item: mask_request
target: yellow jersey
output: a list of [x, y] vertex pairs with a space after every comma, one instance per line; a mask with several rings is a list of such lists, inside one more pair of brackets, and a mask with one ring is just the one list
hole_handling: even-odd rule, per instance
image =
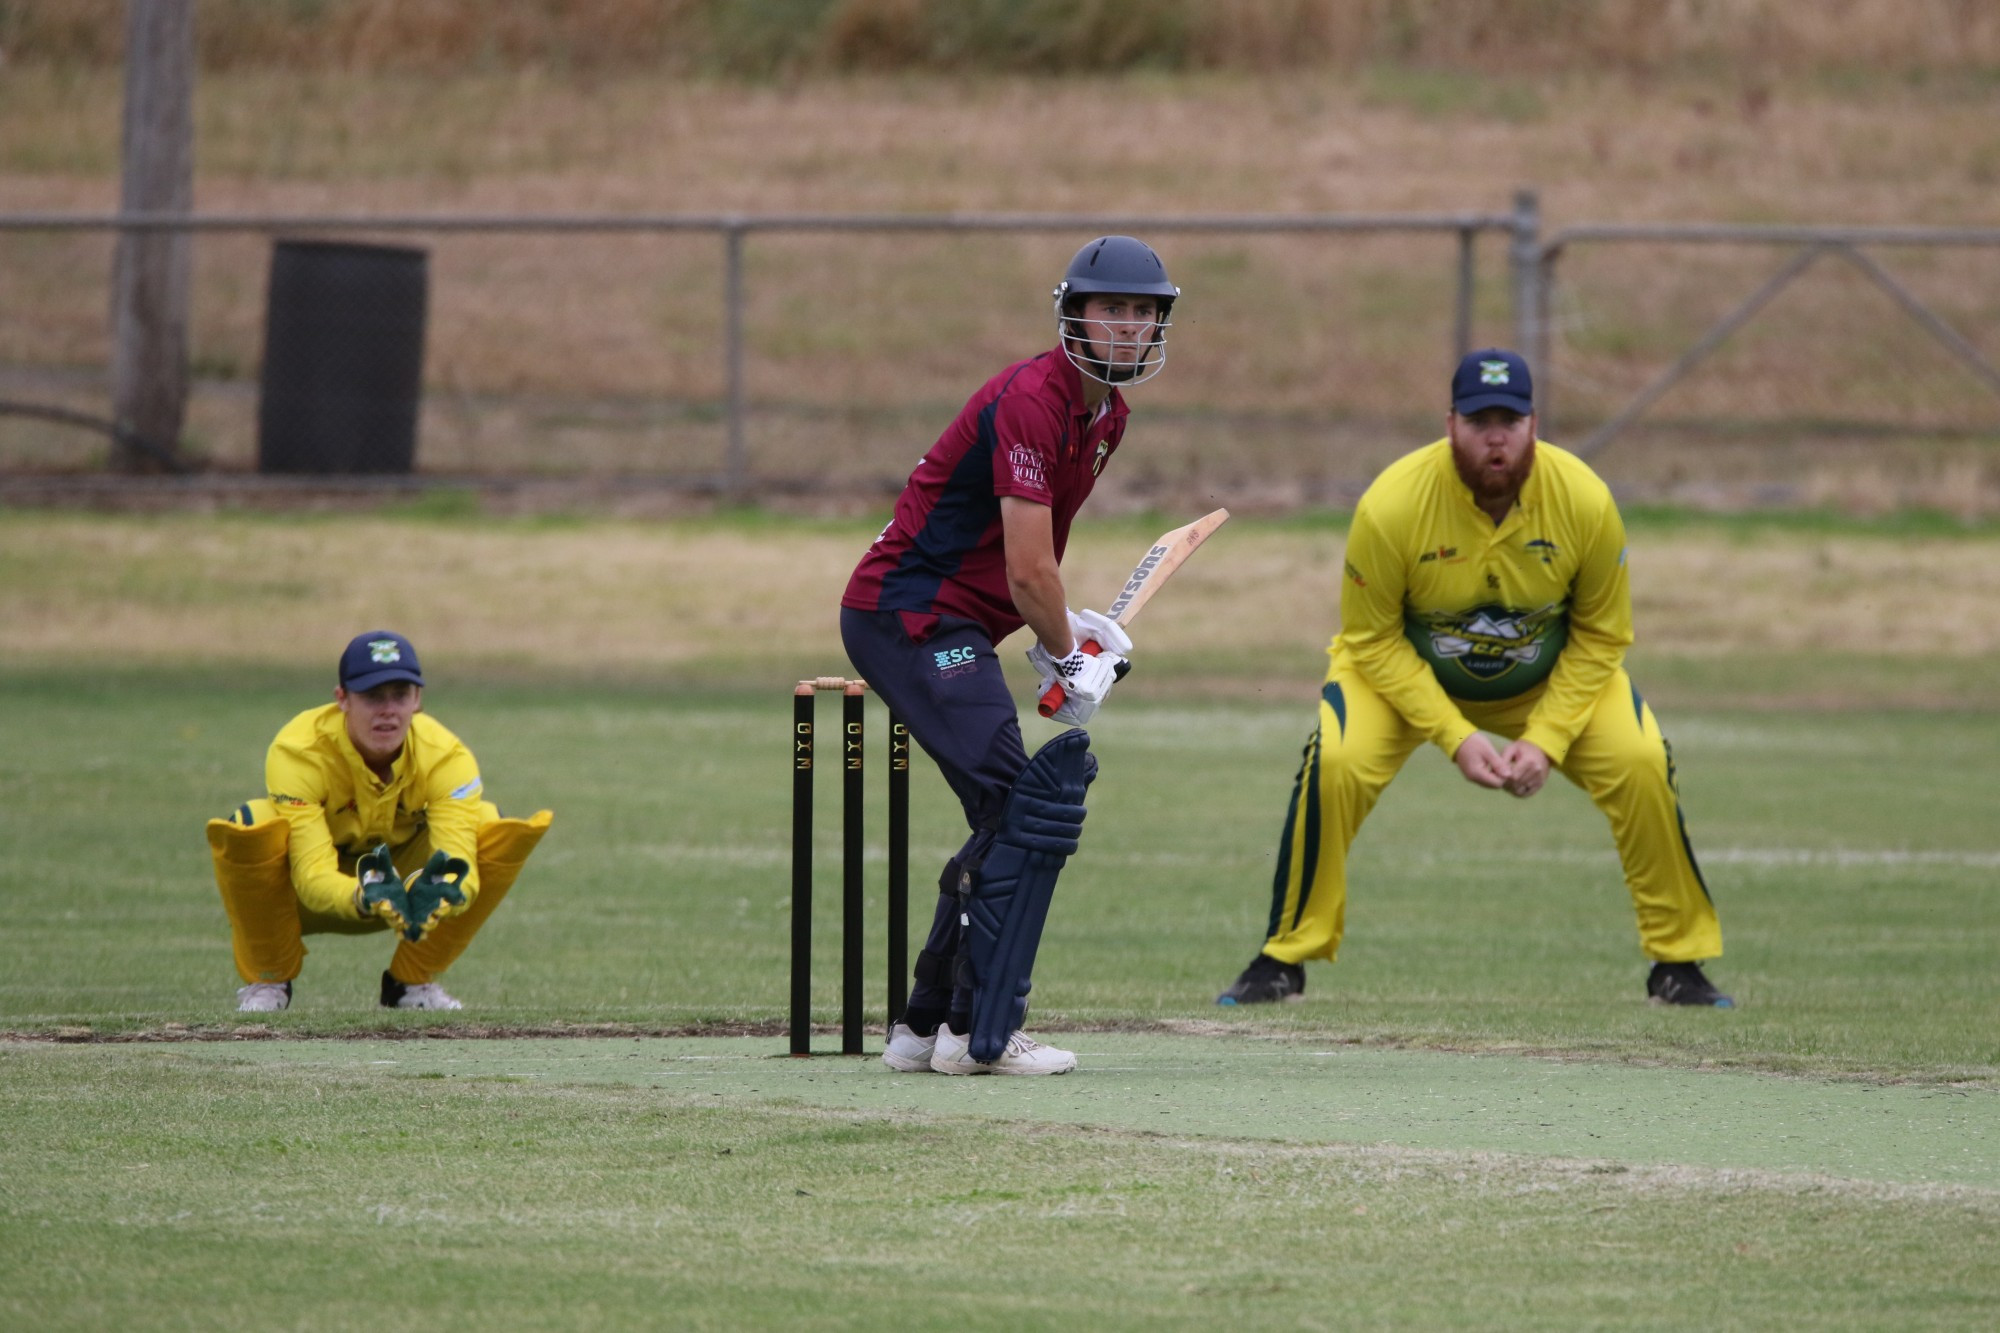
[[1608, 488], [1584, 462], [1565, 450], [1537, 440], [1533, 466], [1514, 507], [1499, 524], [1481, 509], [1455, 468], [1448, 438], [1400, 458], [1377, 477], [1357, 504], [1347, 543], [1341, 603], [1342, 628], [1330, 647], [1335, 671], [1351, 669], [1448, 755], [1478, 729], [1459, 705], [1514, 700], [1538, 690], [1523, 736], [1560, 764], [1633, 640], [1624, 525]]
[[471, 868], [460, 883], [469, 904], [477, 897], [477, 835], [481, 816], [482, 782], [474, 756], [452, 732], [423, 713], [415, 715], [388, 782], [379, 779], [354, 748], [338, 704], [329, 704], [300, 713], [280, 730], [267, 755], [268, 796], [288, 823], [292, 879], [302, 904], [322, 914], [356, 920], [354, 861], [383, 842], [398, 850], [426, 831], [432, 848], [463, 859]]

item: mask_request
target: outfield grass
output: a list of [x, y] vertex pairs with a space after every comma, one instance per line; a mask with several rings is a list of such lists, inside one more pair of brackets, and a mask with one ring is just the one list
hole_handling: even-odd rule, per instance
[[[1992, 1080], [2000, 1075], [1989, 945], [2000, 925], [1991, 883], [2000, 858], [1987, 797], [2000, 777], [1991, 716], [1916, 712], [1835, 714], [1669, 712], [1691, 831], [1720, 907], [1728, 953], [1714, 970], [1744, 1007], [1714, 1022], [1646, 1007], [1630, 907], [1601, 817], [1567, 785], [1525, 804], [1468, 787], [1438, 755], [1420, 751], [1366, 827], [1352, 858], [1348, 945], [1338, 966], [1314, 965], [1305, 1004], [1222, 1016], [1222, 1022], [1375, 1041], [1556, 1051], [1899, 1078]], [[434, 712], [468, 739], [504, 809], [554, 808], [558, 822], [512, 897], [451, 976], [481, 1023], [615, 1022], [667, 1028], [778, 1023], [784, 1016], [789, 881], [787, 700], [567, 684], [536, 688], [468, 683], [431, 695]], [[0, 939], [0, 1027], [125, 1031], [167, 1024], [230, 1024], [234, 978], [200, 825], [258, 790], [262, 750], [278, 721], [321, 696], [311, 682], [151, 674], [84, 681], [12, 676], [4, 722], [9, 928]], [[1216, 1019], [1212, 999], [1262, 940], [1275, 838], [1310, 708], [1150, 703], [1134, 696], [1094, 727], [1102, 767], [1086, 845], [1067, 875], [1038, 969], [1036, 1016], [1047, 1027]], [[343, 1032], [381, 1022], [368, 1006], [388, 949], [380, 939], [316, 938], [291, 1011], [272, 1020], [281, 1032]], [[838, 799], [823, 780], [815, 1014], [836, 1019]], [[916, 916], [926, 915], [928, 877], [963, 834], [929, 763], [919, 760], [912, 810]], [[880, 785], [871, 813], [870, 919], [882, 921]], [[871, 1019], [881, 1019], [882, 941], [870, 930]], [[875, 783], [880, 784], [880, 712], [873, 702]]]
[[[1314, 1327], [1990, 1327], [2000, 1315], [1996, 933], [2000, 724], [1985, 656], [1943, 650], [1840, 651], [1837, 624], [1921, 618], [1893, 595], [1916, 562], [1967, 573], [1957, 624], [1985, 634], [1989, 537], [1635, 521], [1642, 643], [1633, 668], [1676, 745], [1690, 830], [1722, 912], [1733, 1013], [1652, 1009], [1608, 831], [1578, 792], [1561, 785], [1525, 804], [1470, 788], [1427, 749], [1389, 792], [1354, 849], [1347, 947], [1296, 1006], [1228, 1012], [1211, 1003], [1262, 938], [1275, 836], [1312, 709], [1314, 653], [1265, 585], [1338, 557], [1337, 524], [1246, 524], [1153, 625], [1156, 651], [1091, 730], [1104, 769], [1039, 962], [1032, 1026], [1080, 1049], [1084, 1067], [1065, 1080], [902, 1080], [872, 1062], [782, 1060], [788, 920], [788, 680], [831, 663], [821, 627], [749, 662], [729, 626], [791, 613], [714, 588], [617, 616], [618, 597], [665, 568], [830, 568], [860, 529], [731, 519], [649, 535], [628, 526], [442, 523], [17, 519], [0, 532], [0, 605], [12, 622], [0, 687], [0, 1085], [0, 1322], [32, 1328], [290, 1326]], [[315, 937], [292, 1011], [244, 1024], [200, 825], [260, 788], [262, 753], [277, 725], [329, 689], [293, 570], [331, 567], [356, 535], [412, 553], [485, 542], [458, 573], [475, 595], [460, 618], [422, 604], [432, 709], [477, 750], [492, 794], [511, 812], [551, 806], [558, 822], [507, 902], [449, 978], [463, 1015], [384, 1015], [372, 1006], [386, 940]], [[500, 653], [506, 593], [526, 585], [555, 618], [550, 660], [576, 661], [573, 632], [604, 648], [611, 670], [573, 675]], [[834, 1046], [838, 797], [823, 782], [815, 1014]], [[957, 813], [921, 758], [913, 795], [917, 892], [960, 835]], [[880, 708], [871, 700], [870, 920], [881, 922]], [[1139, 519], [1082, 545], [1082, 567], [1115, 566]], [[1684, 593], [1721, 569], [1746, 591], [1709, 609]], [[880, 1028], [883, 943], [869, 930], [870, 1023]], [[168, 588], [175, 623], [130, 616]], [[127, 625], [119, 667], [102, 624]]]

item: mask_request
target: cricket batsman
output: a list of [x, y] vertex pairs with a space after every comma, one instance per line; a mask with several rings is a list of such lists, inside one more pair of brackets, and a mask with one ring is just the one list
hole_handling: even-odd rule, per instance
[[413, 645], [401, 634], [383, 630], [357, 635], [341, 654], [333, 703], [301, 712], [281, 729], [267, 753], [267, 794], [206, 825], [217, 883], [231, 926], [240, 1012], [286, 1010], [305, 955], [303, 934], [394, 931], [399, 941], [380, 983], [383, 1008], [453, 1010], [463, 1007], [438, 982], [507, 893], [553, 819], [546, 809], [527, 819], [504, 818], [487, 799], [475, 757], [454, 734], [421, 711], [424, 680]]
[[[1132, 646], [1124, 629], [1100, 612], [1070, 612], [1060, 566], [1072, 520], [1123, 438], [1129, 411], [1122, 393], [1163, 368], [1170, 312], [1179, 294], [1155, 251], [1132, 236], [1103, 236], [1080, 248], [1052, 294], [1059, 344], [1003, 370], [982, 387], [918, 463], [895, 505], [894, 516], [860, 561], [842, 598], [841, 629], [849, 659], [938, 765], [962, 805], [971, 835], [942, 871], [934, 922], [917, 958], [907, 1010], [893, 1021], [883, 1062], [904, 1073], [1051, 1075], [1075, 1068], [1074, 1054], [1035, 1041], [1021, 1032], [1033, 960], [1057, 877], [1082, 832], [1084, 794], [1097, 769], [1082, 725], [1105, 701]], [[1037, 699], [1058, 681], [1067, 693], [1053, 720], [1071, 727], [1028, 757], [995, 645], [1025, 624], [1036, 638], [1027, 655], [1040, 677]]]
[[1610, 822], [1649, 968], [1645, 990], [1653, 1003], [1733, 1008], [1699, 965], [1723, 952], [1718, 918], [1683, 822], [1672, 750], [1622, 664], [1633, 635], [1624, 527], [1608, 487], [1575, 455], [1537, 439], [1529, 367], [1513, 352], [1490, 348], [1464, 357], [1453, 378], [1446, 437], [1389, 465], [1360, 499], [1350, 528], [1340, 606], [1342, 623], [1280, 839], [1267, 937], [1259, 953], [1217, 1001], [1225, 1006], [1286, 1000], [1302, 996], [1307, 960], [1334, 960], [1343, 935], [1347, 850], [1380, 794], [1418, 745], [1431, 741], [1475, 784], [1526, 799], [1540, 791], [1553, 769], [1586, 791]]

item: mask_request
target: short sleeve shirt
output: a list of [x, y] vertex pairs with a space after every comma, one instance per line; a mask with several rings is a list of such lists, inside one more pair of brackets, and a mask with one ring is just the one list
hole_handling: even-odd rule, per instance
[[845, 608], [898, 611], [915, 638], [926, 638], [942, 615], [975, 621], [997, 642], [1023, 625], [1007, 584], [1000, 498], [1012, 495], [1051, 508], [1055, 556], [1062, 558], [1072, 521], [1122, 437], [1129, 409], [1115, 388], [1095, 412], [1085, 405], [1080, 374], [1059, 348], [1007, 367], [979, 390], [919, 462], [898, 499], [893, 517], [855, 569], [841, 602]]

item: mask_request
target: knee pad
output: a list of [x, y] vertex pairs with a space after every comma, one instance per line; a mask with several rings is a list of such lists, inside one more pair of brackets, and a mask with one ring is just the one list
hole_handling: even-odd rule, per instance
[[226, 864], [232, 866], [265, 866], [288, 855], [289, 827], [282, 817], [273, 814], [257, 820], [250, 804], [246, 804], [233, 812], [229, 818], [209, 820], [206, 829], [207, 841], [219, 871]]
[[543, 810], [526, 819], [496, 818], [482, 825], [477, 834], [476, 855], [482, 895], [490, 883], [499, 883], [501, 894], [509, 887], [552, 823], [552, 811]]
[[973, 1006], [969, 1054], [981, 1063], [996, 1060], [1024, 1018], [1035, 956], [1056, 882], [1070, 854], [1076, 851], [1086, 813], [1082, 799], [1097, 770], [1086, 732], [1073, 728], [1043, 746], [1024, 768], [1006, 804], [993, 845], [970, 878], [964, 915], [966, 954], [972, 976]]
[[239, 973], [246, 982], [285, 982], [296, 976], [303, 956], [298, 906], [291, 880], [288, 823], [274, 814], [260, 821], [247, 804], [230, 819], [211, 819], [205, 827], [218, 889], [231, 925], [232, 946]]

